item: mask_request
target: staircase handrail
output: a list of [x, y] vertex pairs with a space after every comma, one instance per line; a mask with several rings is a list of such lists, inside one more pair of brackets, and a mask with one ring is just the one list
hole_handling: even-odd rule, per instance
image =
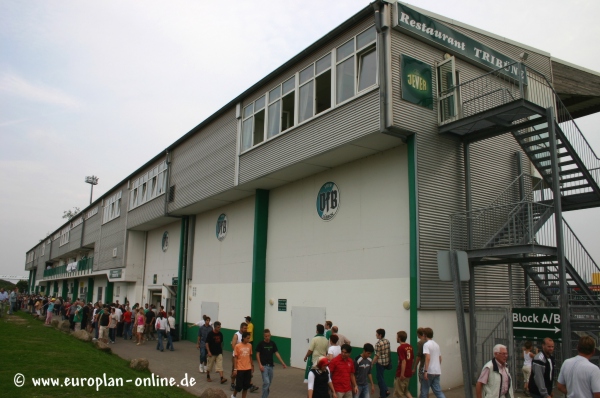
[[565, 105], [546, 76], [542, 73], [538, 71], [534, 68], [526, 65], [524, 65], [527, 69], [533, 71], [542, 77], [546, 81], [547, 85], [552, 91], [554, 95], [555, 102], [561, 106], [557, 113], [557, 123], [560, 119], [560, 113], [562, 110], [567, 117], [563, 120], [566, 122], [571, 121], [575, 125], [576, 129], [583, 140], [587, 145], [594, 157], [600, 162], [600, 158], [598, 157], [593, 149], [585, 137], [581, 132], [577, 124]]
[[[594, 271], [600, 274], [600, 268], [594, 260], [570, 226], [567, 221], [563, 218], [564, 242], [574, 244], [568, 245], [565, 244], [565, 256], [569, 261], [575, 270], [584, 278], [586, 275], [581, 273], [581, 266], [577, 265], [582, 264], [581, 257], [583, 255], [586, 265], [590, 265], [590, 269], [582, 271]], [[576, 257], [579, 261], [574, 261]], [[591, 277], [591, 274], [586, 276]], [[578, 252], [574, 252], [575, 249]]]
[[[540, 228], [534, 231], [536, 222], [528, 216], [526, 220], [519, 220], [518, 217], [524, 206], [528, 206], [528, 214], [532, 213], [532, 206], [541, 207], [550, 209], [554, 206], [539, 202], [527, 201], [521, 201], [519, 202], [474, 209], [469, 211], [456, 212], [450, 215], [450, 245], [451, 249], [466, 249], [467, 245], [456, 239], [458, 235], [462, 236], [462, 230], [467, 227], [460, 228], [455, 237], [454, 229], [457, 222], [466, 223], [470, 222], [473, 230], [478, 231], [483, 238], [473, 242], [474, 244], [473, 249], [478, 249], [488, 247], [495, 236], [508, 226], [511, 233], [526, 230], [528, 235], [524, 237], [517, 233], [513, 237], [514, 241], [511, 241], [513, 245], [517, 245], [528, 244], [536, 241], [534, 239]], [[478, 223], [485, 214], [492, 214], [493, 222], [489, 224], [484, 218], [482, 229]], [[512, 221], [516, 221], [520, 227], [516, 229], [510, 226], [518, 225]], [[494, 212], [500, 215], [494, 217]], [[494, 220], [502, 220], [497, 222]]]

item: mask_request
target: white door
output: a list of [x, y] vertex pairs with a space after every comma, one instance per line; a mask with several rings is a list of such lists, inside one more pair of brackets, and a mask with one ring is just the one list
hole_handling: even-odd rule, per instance
[[219, 303], [217, 302], [202, 302], [201, 305], [201, 313], [198, 319], [193, 321], [201, 321], [203, 315], [208, 315], [211, 319], [211, 323], [215, 323], [213, 322], [220, 320], [218, 319], [219, 311]]
[[326, 309], [319, 307], [293, 307], [291, 312], [292, 320], [291, 343], [291, 357], [290, 362], [292, 367], [301, 368], [305, 368], [305, 363], [303, 360], [311, 340], [316, 335], [316, 324], [325, 324], [326, 316]]

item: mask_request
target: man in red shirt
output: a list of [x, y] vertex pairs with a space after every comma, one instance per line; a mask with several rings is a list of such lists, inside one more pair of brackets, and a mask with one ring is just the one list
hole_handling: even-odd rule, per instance
[[329, 365], [329, 370], [331, 375], [331, 379], [337, 398], [352, 398], [354, 394], [358, 394], [358, 389], [355, 376], [354, 362], [350, 357], [352, 347], [347, 344], [343, 344], [341, 348], [341, 354], [334, 358]]
[[413, 374], [414, 351], [410, 344], [406, 343], [407, 338], [407, 334], [404, 330], [397, 332], [397, 341], [400, 345], [397, 350], [398, 356], [398, 365], [394, 385], [394, 397], [404, 397], [413, 398], [408, 389], [409, 382], [410, 378]]

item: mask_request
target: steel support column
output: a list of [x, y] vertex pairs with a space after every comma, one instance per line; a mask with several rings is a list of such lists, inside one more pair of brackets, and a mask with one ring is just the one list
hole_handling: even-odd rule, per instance
[[[475, 290], [475, 268], [471, 261], [469, 261], [469, 268], [470, 278], [468, 284], [469, 319], [470, 337], [470, 362], [471, 376], [475, 381], [475, 376], [474, 372], [476, 368], [476, 348], [477, 336], [475, 307], [476, 309]], [[472, 191], [470, 155], [470, 142], [464, 142], [463, 144], [465, 191], [465, 195], [466, 211], [472, 211]], [[471, 218], [467, 218], [467, 249], [473, 249], [473, 239], [472, 222]]]
[[473, 398], [472, 382], [473, 378], [471, 370], [471, 365], [469, 359], [468, 341], [466, 331], [466, 324], [464, 314], [464, 308], [462, 291], [459, 271], [458, 267], [457, 250], [450, 250], [450, 265], [452, 276], [455, 294], [454, 293], [457, 318], [460, 345], [461, 361], [463, 374], [465, 398]]
[[557, 262], [559, 270], [560, 300], [560, 306], [561, 324], [563, 340], [561, 346], [563, 360], [571, 357], [571, 349], [570, 345], [571, 335], [569, 315], [568, 296], [566, 277], [566, 262], [564, 248], [564, 241], [561, 200], [560, 182], [560, 178], [558, 162], [555, 121], [554, 108], [549, 106], [546, 111], [546, 115], [548, 123], [548, 129], [551, 159], [552, 181], [552, 186], [554, 201], [555, 227], [557, 254]]
[[[521, 202], [526, 198], [523, 165], [523, 156], [522, 152], [516, 152], [515, 154], [517, 170], [517, 175], [520, 176], [519, 181], [519, 198]], [[525, 306], [530, 308], [531, 304], [531, 297], [529, 287], [530, 283], [529, 278], [526, 271], [523, 268], [525, 299]]]

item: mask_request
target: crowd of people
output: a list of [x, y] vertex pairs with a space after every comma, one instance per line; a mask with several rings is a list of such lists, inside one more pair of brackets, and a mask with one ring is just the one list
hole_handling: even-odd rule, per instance
[[[600, 398], [600, 368], [589, 361], [596, 354], [596, 341], [590, 336], [580, 336], [577, 347], [578, 355], [563, 362], [556, 380], [556, 372], [557, 364], [554, 356], [555, 342], [550, 338], [545, 338], [542, 342], [541, 350], [537, 350], [530, 341], [525, 342], [522, 353], [524, 362], [523, 368], [524, 386], [525, 395], [535, 398], [544, 398], [553, 397], [553, 387], [556, 381], [556, 388], [568, 398]], [[499, 397], [510, 398], [514, 396], [514, 387], [510, 372], [507, 367], [508, 353], [506, 346], [499, 344], [493, 348], [493, 358], [484, 365], [476, 386], [477, 398], [494, 398]]]
[[[163, 306], [150, 304], [130, 306], [130, 302], [105, 304], [37, 295], [20, 295], [16, 289], [9, 293], [0, 288], [0, 316], [22, 310], [44, 319], [49, 326], [55, 316], [68, 321], [72, 331], [87, 330], [94, 338], [108, 344], [114, 344], [118, 338], [135, 342], [139, 345], [152, 340], [157, 340], [156, 350], [163, 350], [174, 350], [173, 341], [177, 340], [174, 307], [167, 313]], [[309, 398], [368, 398], [376, 392], [371, 369], [375, 369], [380, 398], [386, 398], [392, 394], [385, 383], [385, 372], [393, 368], [390, 343], [383, 328], [375, 331], [376, 344], [365, 343], [360, 354], [352, 357], [351, 341], [339, 332], [338, 327], [328, 322], [316, 325], [316, 334], [310, 343], [304, 359], [307, 363], [305, 373]], [[589, 361], [596, 351], [596, 342], [591, 336], [582, 336], [577, 345], [578, 356], [565, 360], [556, 379], [556, 362], [554, 356], [554, 341], [550, 338], [543, 339], [540, 351], [529, 341], [523, 345], [523, 373], [525, 394], [534, 398], [553, 397], [553, 386], [570, 398], [600, 398], [600, 368]], [[274, 358], [287, 368], [269, 329], [263, 329], [263, 339], [254, 347], [254, 327], [251, 316], [247, 316], [233, 336], [231, 343], [232, 355], [231, 382], [232, 396], [245, 398], [248, 391], [256, 392], [259, 388], [252, 383], [255, 358], [262, 377], [262, 398], [268, 398], [273, 380]], [[394, 379], [393, 396], [413, 398], [408, 388], [410, 379], [416, 374], [420, 383], [419, 398], [426, 398], [431, 390], [437, 398], [445, 398], [440, 385], [442, 357], [439, 346], [433, 339], [433, 329], [419, 327], [416, 331], [418, 338], [416, 350], [407, 342], [408, 332], [401, 330], [396, 333], [398, 361]], [[515, 389], [508, 367], [508, 348], [498, 343], [493, 349], [493, 358], [483, 366], [476, 384], [476, 398], [513, 398]], [[211, 318], [205, 315], [201, 321], [190, 326], [198, 326], [197, 347], [200, 351], [199, 371], [206, 374], [208, 383], [212, 381], [211, 372], [218, 373], [221, 385], [227, 383], [223, 367], [223, 336], [220, 322], [211, 323]]]
[[21, 310], [45, 320], [45, 325], [51, 326], [53, 319], [68, 320], [70, 330], [75, 331], [84, 330], [93, 335], [93, 340], [98, 340], [107, 344], [115, 344], [118, 338], [135, 342], [140, 345], [152, 340], [157, 341], [156, 349], [162, 351], [166, 350], [174, 351], [173, 341], [177, 341], [179, 336], [176, 332], [175, 311], [174, 307], [167, 313], [163, 306], [145, 303], [142, 307], [138, 302], [131, 307], [129, 302], [121, 303], [117, 300], [113, 303], [107, 304], [90, 302], [86, 304], [84, 300], [31, 294], [19, 294], [16, 288], [10, 295], [0, 288], [0, 316], [4, 315], [6, 306], [9, 314]]

